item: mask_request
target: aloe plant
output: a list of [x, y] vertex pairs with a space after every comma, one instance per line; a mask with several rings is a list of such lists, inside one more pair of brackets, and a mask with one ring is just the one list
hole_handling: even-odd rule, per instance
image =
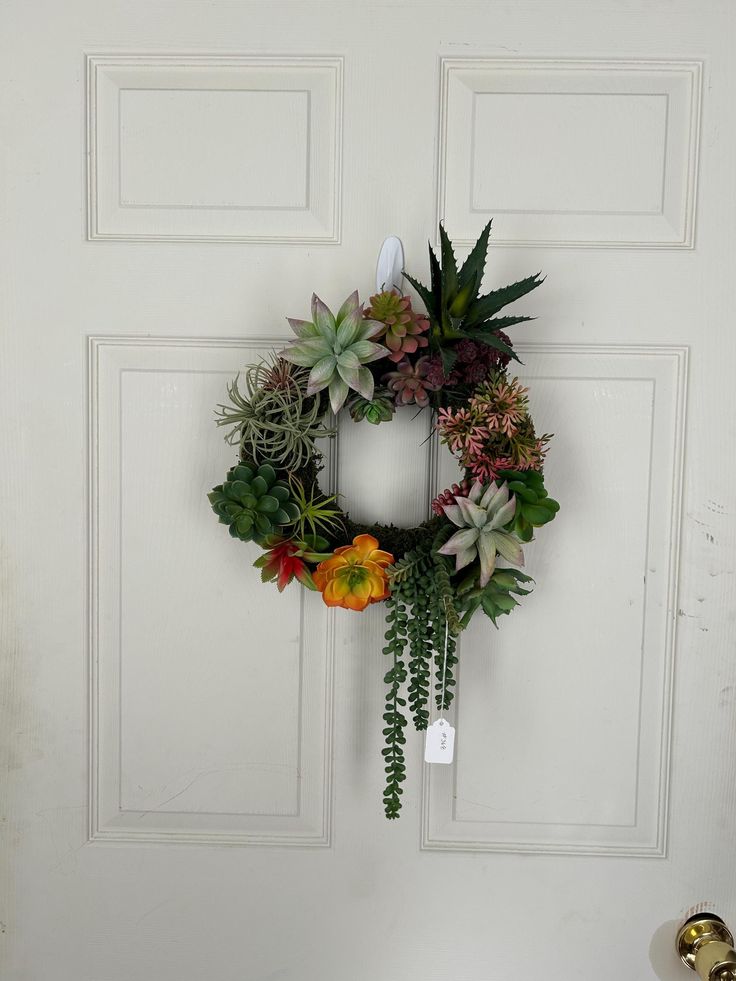
[[441, 353], [445, 373], [449, 374], [457, 357], [453, 347], [459, 340], [468, 339], [485, 344], [519, 360], [511, 346], [498, 336], [500, 332], [513, 325], [534, 319], [528, 316], [495, 316], [506, 306], [537, 288], [545, 280], [536, 274], [481, 296], [480, 290], [484, 272], [492, 221], [489, 221], [462, 266], [458, 268], [451, 242], [443, 226], [439, 225], [440, 241], [440, 255], [438, 259], [430, 243], [429, 250], [431, 284], [429, 288], [404, 271], [405, 277], [416, 290], [425, 305], [430, 322], [430, 348]]

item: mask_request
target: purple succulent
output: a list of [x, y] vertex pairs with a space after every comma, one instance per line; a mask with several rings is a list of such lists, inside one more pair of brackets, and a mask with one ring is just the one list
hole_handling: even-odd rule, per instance
[[406, 360], [400, 361], [395, 370], [386, 374], [383, 379], [389, 390], [395, 394], [395, 401], [397, 406], [415, 404], [421, 407], [426, 407], [429, 403], [429, 393], [436, 390], [438, 386], [430, 381], [427, 376], [429, 358], [423, 357], [413, 364]]

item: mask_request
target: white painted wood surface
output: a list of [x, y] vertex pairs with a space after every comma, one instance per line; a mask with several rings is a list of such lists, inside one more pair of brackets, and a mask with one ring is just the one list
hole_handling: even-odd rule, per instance
[[[686, 979], [671, 949], [677, 919], [694, 903], [709, 902], [736, 926], [734, 579], [736, 546], [732, 413], [736, 142], [733, 116], [735, 7], [717, 0], [465, 2], [246, 2], [73, 0], [54, 6], [10, 0], [2, 6], [3, 156], [0, 561], [3, 780], [0, 957], [2, 981], [533, 981]], [[401, 821], [386, 823], [380, 808], [383, 610], [330, 614], [316, 597], [259, 585], [251, 551], [219, 530], [204, 497], [233, 457], [211, 415], [229, 376], [288, 333], [285, 316], [305, 317], [313, 289], [334, 308], [354, 287], [369, 296], [383, 238], [400, 235], [411, 271], [426, 279], [426, 246], [442, 216], [452, 237], [468, 245], [491, 214], [497, 215], [486, 284], [499, 285], [541, 269], [548, 280], [522, 307], [540, 319], [516, 330], [539, 429], [556, 432], [548, 463], [549, 484], [563, 511], [526, 551], [537, 589], [497, 632], [479, 619], [462, 639], [455, 765], [423, 770], [421, 738], [409, 735], [409, 772]], [[454, 478], [451, 462], [425, 445], [428, 419], [409, 410], [380, 430], [344, 420], [327, 470], [357, 517], [420, 521], [433, 492]]]

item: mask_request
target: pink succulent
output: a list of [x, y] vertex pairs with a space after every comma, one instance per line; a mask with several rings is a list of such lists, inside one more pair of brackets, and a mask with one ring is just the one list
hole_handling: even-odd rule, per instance
[[451, 488], [445, 490], [434, 499], [431, 506], [433, 513], [439, 516], [443, 515], [445, 506], [457, 504], [456, 496], [467, 496], [471, 487], [471, 482], [466, 479], [460, 484], [454, 483]]
[[395, 402], [397, 406], [415, 404], [421, 407], [426, 407], [429, 403], [429, 393], [436, 390], [437, 386], [432, 384], [427, 378], [427, 357], [422, 357], [412, 364], [407, 360], [400, 361], [395, 370], [388, 373], [382, 378], [384, 382], [395, 395]]
[[447, 445], [465, 469], [477, 479], [486, 482], [498, 479], [501, 471], [536, 469], [542, 465], [549, 436], [537, 437], [528, 410], [527, 391], [516, 378], [510, 380], [504, 373], [496, 373], [479, 386], [466, 405], [456, 409], [444, 407], [438, 411], [436, 426], [442, 442]]
[[423, 315], [412, 309], [410, 298], [399, 294], [395, 289], [374, 295], [370, 299], [370, 305], [365, 314], [369, 319], [385, 324], [385, 331], [380, 335], [383, 342], [390, 351], [389, 359], [397, 363], [402, 361], [407, 354], [414, 354], [418, 349], [428, 347], [428, 338], [423, 334], [429, 329], [429, 320]]

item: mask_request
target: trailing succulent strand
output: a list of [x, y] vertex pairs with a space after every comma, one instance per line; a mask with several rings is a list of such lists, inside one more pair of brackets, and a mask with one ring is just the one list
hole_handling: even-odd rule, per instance
[[403, 745], [399, 737], [407, 724], [397, 683], [400, 674], [405, 681], [408, 673], [407, 700], [415, 728], [419, 731], [427, 730], [429, 724], [433, 666], [435, 673], [435, 699], [439, 709], [446, 710], [451, 704], [454, 686], [455, 638], [461, 627], [454, 604], [445, 560], [436, 550], [450, 534], [444, 529], [407, 554], [389, 572], [390, 592], [385, 654], [390, 654], [400, 667], [398, 673], [392, 669], [385, 677], [388, 685], [385, 736], [387, 745], [382, 754], [391, 762], [385, 766], [389, 778], [384, 796], [387, 817], [397, 817], [400, 809], [400, 789], [395, 789], [403, 777], [403, 755], [399, 758], [396, 747]]
[[402, 784], [406, 778], [406, 768], [404, 747], [406, 742], [404, 732], [407, 722], [402, 710], [407, 703], [400, 693], [406, 678], [406, 669], [403, 656], [408, 618], [402, 602], [397, 596], [390, 594], [386, 601], [387, 607], [384, 655], [391, 659], [391, 665], [383, 679], [388, 688], [383, 719], [385, 724], [383, 730], [386, 745], [382, 752], [386, 777], [386, 785], [383, 796], [385, 814], [388, 819], [397, 819], [401, 808]]
[[[533, 319], [524, 315], [502, 315], [503, 308], [537, 288], [544, 281], [536, 274], [504, 287], [481, 294], [491, 225], [489, 221], [463, 264], [459, 266], [446, 230], [441, 225], [439, 255], [430, 248], [430, 286], [407, 275], [425, 309], [395, 288], [372, 295], [366, 310], [354, 291], [335, 314], [313, 294], [310, 321], [289, 320], [295, 339], [278, 355], [248, 367], [228, 385], [229, 403], [218, 406], [216, 425], [226, 428], [226, 441], [239, 447], [239, 460], [208, 496], [212, 508], [233, 538], [258, 544], [262, 550], [253, 563], [264, 582], [281, 591], [303, 587], [318, 593], [326, 605], [360, 612], [375, 603], [385, 603], [386, 698], [383, 716], [384, 810], [389, 820], [399, 817], [406, 776], [406, 729], [410, 720], [419, 732], [427, 729], [434, 711], [447, 712], [455, 698], [458, 636], [479, 610], [496, 626], [531, 590], [533, 579], [518, 568], [524, 561], [522, 546], [560, 510], [545, 488], [543, 466], [550, 435], [536, 435], [526, 388], [506, 370], [515, 355], [507, 328]], [[432, 503], [432, 515], [415, 528], [401, 528], [389, 522], [367, 524], [352, 520], [339, 497], [320, 487], [320, 441], [336, 434], [333, 417], [345, 408], [355, 422], [380, 425], [408, 411], [430, 411], [435, 432], [461, 465], [457, 482], [439, 493]]]
[[409, 670], [408, 700], [416, 730], [427, 729], [429, 718], [428, 708], [431, 662], [433, 646], [432, 627], [427, 591], [432, 588], [431, 582], [432, 556], [427, 545], [406, 555], [397, 574], [390, 577], [392, 591], [410, 613], [405, 641], [409, 654], [408, 666]]

